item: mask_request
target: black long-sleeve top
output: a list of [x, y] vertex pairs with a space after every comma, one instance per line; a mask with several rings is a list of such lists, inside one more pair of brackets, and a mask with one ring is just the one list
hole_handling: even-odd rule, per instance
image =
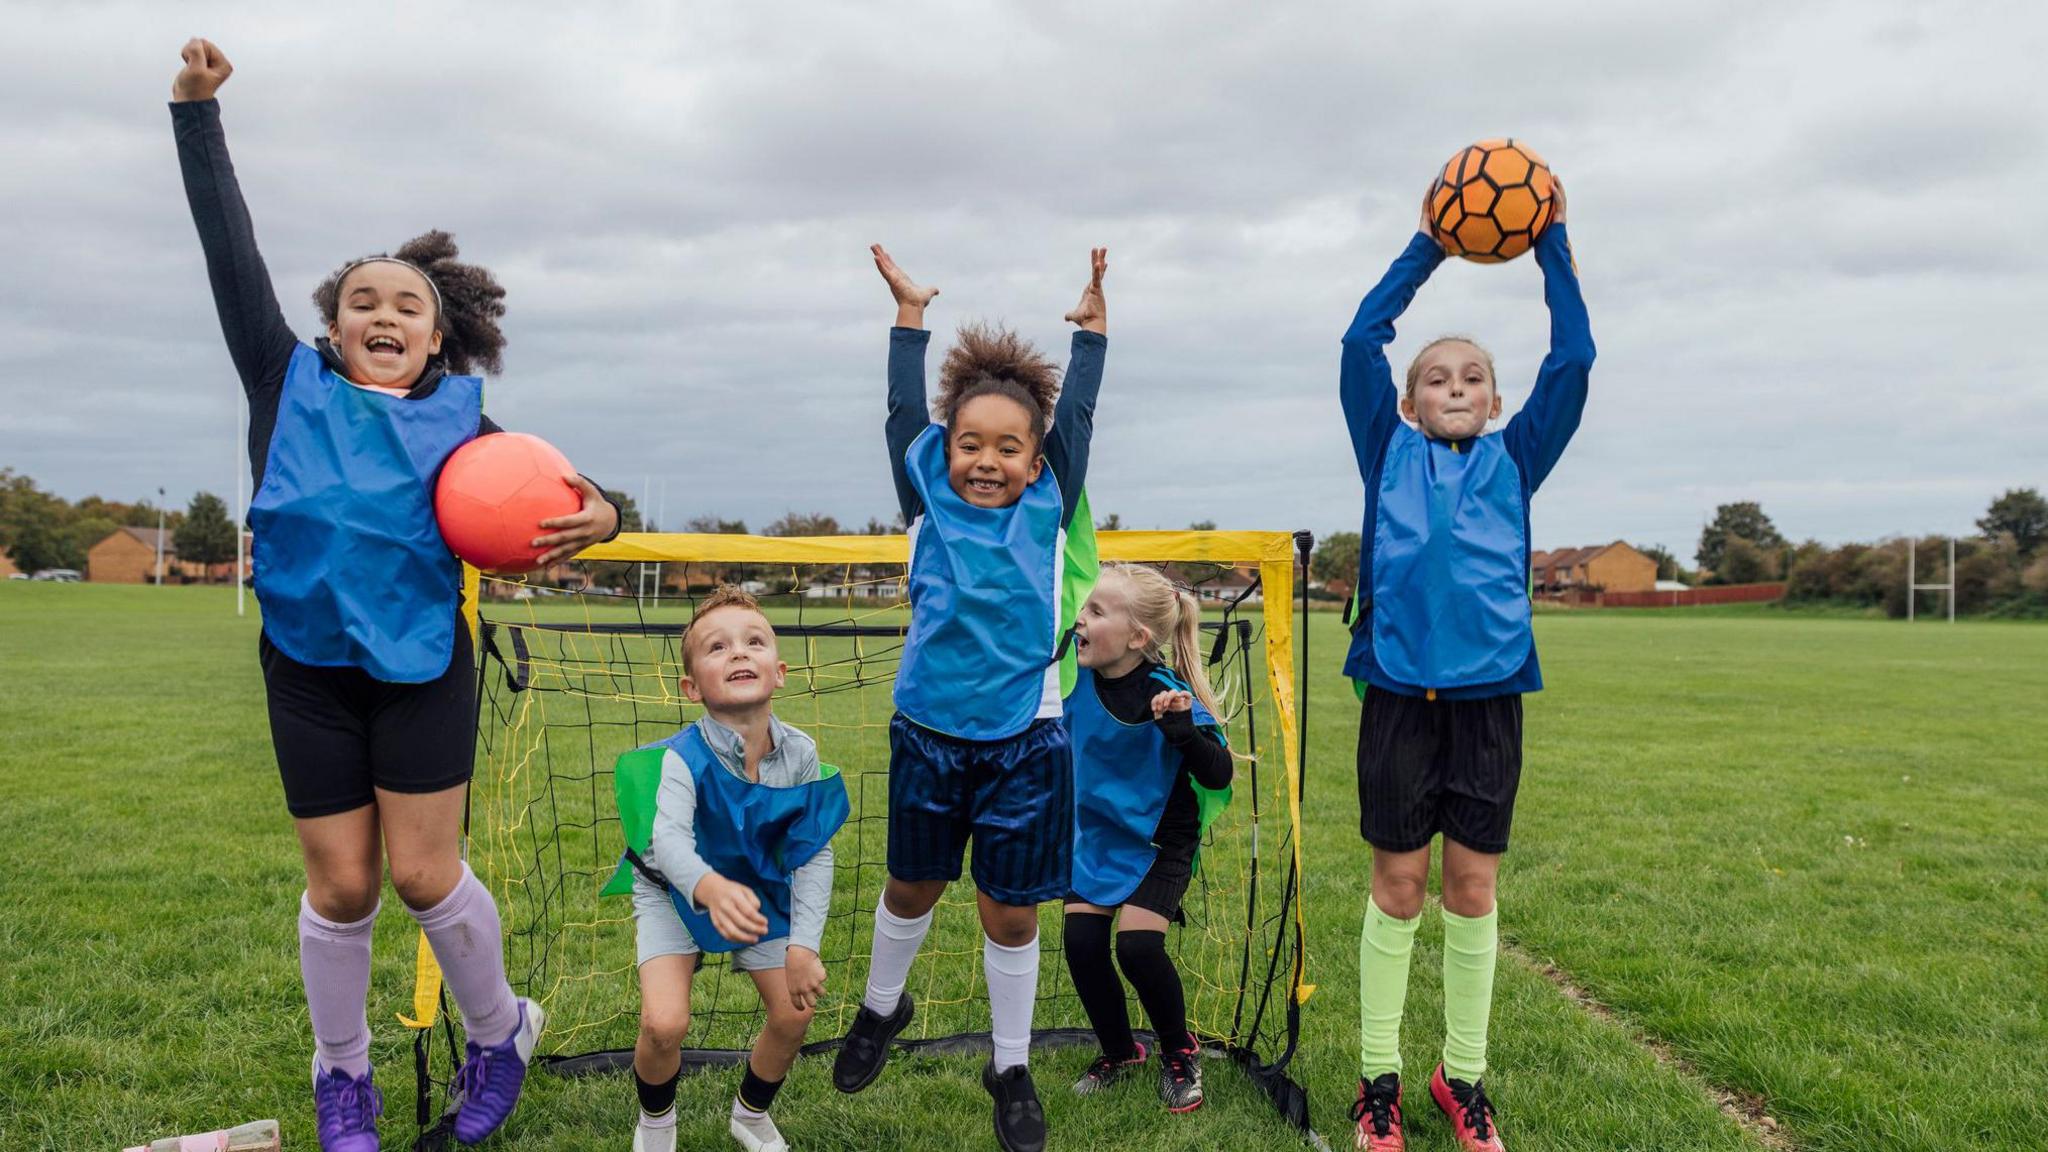
[[[171, 102], [170, 108], [186, 196], [202, 246], [224, 337], [250, 406], [248, 449], [255, 491], [261, 488], [287, 369], [298, 340], [286, 322], [255, 239], [253, 226], [228, 153], [218, 100]], [[405, 396], [413, 401], [431, 396], [448, 373], [439, 360], [431, 360]], [[314, 344], [331, 370], [347, 378], [340, 356], [322, 336]], [[488, 415], [480, 418], [478, 435], [503, 431]]]
[[1194, 725], [1192, 712], [1167, 712], [1154, 721], [1150, 702], [1163, 689], [1152, 674], [1161, 665], [1143, 660], [1135, 669], [1115, 679], [1096, 674], [1095, 686], [1098, 697], [1111, 716], [1126, 724], [1157, 723], [1168, 744], [1180, 753], [1182, 763], [1166, 802], [1152, 841], [1164, 851], [1193, 853], [1200, 835], [1198, 803], [1190, 785], [1191, 780], [1213, 790], [1229, 785], [1235, 772], [1232, 757], [1215, 731]]

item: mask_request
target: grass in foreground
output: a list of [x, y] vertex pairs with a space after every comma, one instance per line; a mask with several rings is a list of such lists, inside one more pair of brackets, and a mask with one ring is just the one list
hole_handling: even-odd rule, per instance
[[[1982, 1150], [2021, 1146], [2043, 1127], [2041, 1040], [2043, 850], [2030, 833], [2048, 813], [2038, 775], [2047, 632], [2018, 626], [1918, 627], [1831, 620], [1720, 619], [1601, 613], [1538, 622], [1553, 691], [1530, 701], [1528, 769], [1504, 887], [1504, 930], [1528, 954], [1551, 961], [1720, 1083], [1762, 1097], [1804, 1147]], [[0, 870], [11, 879], [0, 939], [12, 959], [0, 986], [0, 1140], [27, 1147], [92, 1148], [267, 1115], [285, 1120], [288, 1147], [312, 1147], [304, 1067], [308, 1047], [291, 914], [301, 883], [270, 756], [251, 619], [235, 620], [228, 591], [0, 586], [0, 686], [9, 737], [0, 753]], [[1616, 1026], [1592, 1019], [1521, 963], [1503, 957], [1489, 1079], [1520, 1149], [1752, 1147], [1697, 1085], [1656, 1064]], [[1342, 632], [1318, 616], [1307, 811], [1312, 998], [1297, 1066], [1321, 1132], [1343, 1137], [1355, 1052], [1355, 937], [1366, 875], [1350, 772], [1356, 700], [1335, 672]], [[814, 1148], [991, 1146], [973, 1060], [903, 1061], [861, 1097], [838, 1097], [820, 1060], [799, 1063], [777, 1112], [794, 1144]], [[1283, 1147], [1289, 1136], [1239, 1075], [1213, 1062], [1204, 1112], [1168, 1121], [1141, 1085], [1087, 1106], [1063, 1094], [1088, 1054], [1065, 1050], [1034, 1060], [1056, 1142], [1065, 1147]], [[621, 1147], [632, 1122], [632, 1091], [624, 1081], [538, 1079], [503, 1145], [569, 1149]], [[392, 897], [380, 925], [372, 1007], [390, 1148], [410, 1138], [410, 1051], [391, 1014], [408, 1007], [413, 928]], [[1434, 916], [1418, 949], [1406, 1040], [1413, 1148], [1451, 1147], [1421, 1090], [1440, 1034]], [[686, 1083], [681, 1103], [688, 1146], [720, 1147], [730, 1075]]]

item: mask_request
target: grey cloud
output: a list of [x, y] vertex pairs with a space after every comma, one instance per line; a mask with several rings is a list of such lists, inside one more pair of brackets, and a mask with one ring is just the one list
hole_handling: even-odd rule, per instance
[[[2036, 433], [2048, 417], [2043, 354], [2025, 340], [2044, 294], [2040, 233], [2022, 223], [2048, 172], [2038, 129], [2048, 109], [2032, 76], [2048, 24], [2033, 5], [1602, 5], [1559, 11], [1499, 3], [1389, 11], [1366, 5], [933, 5], [889, 10], [803, 4], [724, 10], [645, 5], [405, 11], [408, 36], [362, 38], [363, 18], [319, 10], [11, 5], [9, 24], [42, 46], [0, 83], [0, 196], [11, 266], [34, 270], [0, 288], [0, 458], [72, 496], [233, 488], [235, 390], [184, 207], [163, 102], [183, 37], [203, 30], [238, 63], [223, 100], [231, 142], [281, 301], [303, 335], [313, 334], [309, 290], [335, 264], [440, 225], [508, 284], [508, 373], [488, 389], [495, 417], [554, 439], [588, 472], [632, 492], [666, 479], [671, 522], [709, 510], [762, 522], [794, 506], [861, 520], [892, 505], [879, 428], [887, 299], [864, 254], [879, 239], [943, 292], [932, 325], [999, 317], [1059, 352], [1088, 245], [1110, 244], [1113, 345], [1098, 427], [1095, 503], [1136, 523], [1346, 529], [1358, 518], [1359, 484], [1334, 398], [1337, 339], [1361, 296], [1405, 240], [1432, 169], [1465, 140], [1508, 131], [1532, 140], [1562, 171], [1601, 357], [1582, 435], [1537, 502], [1538, 544], [1635, 537], [1687, 550], [1716, 501], [1762, 497], [1787, 534], [1834, 538], [1964, 528], [2000, 487], [2041, 482]], [[1548, 338], [1538, 271], [1526, 261], [1500, 269], [1447, 265], [1403, 320], [1396, 362], [1438, 331], [1471, 331], [1496, 351], [1509, 410], [1523, 402]]]

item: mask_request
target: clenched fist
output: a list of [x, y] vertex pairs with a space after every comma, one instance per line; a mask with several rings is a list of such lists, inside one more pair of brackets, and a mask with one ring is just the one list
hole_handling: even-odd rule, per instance
[[222, 51], [210, 41], [196, 37], [189, 40], [182, 48], [183, 67], [174, 79], [172, 89], [173, 100], [177, 102], [201, 101], [211, 99], [232, 74], [233, 67]]

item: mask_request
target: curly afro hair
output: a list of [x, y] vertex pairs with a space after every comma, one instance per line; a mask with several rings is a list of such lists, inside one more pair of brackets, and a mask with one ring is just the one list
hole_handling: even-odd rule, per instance
[[[382, 253], [364, 259], [395, 258], [417, 267], [433, 282], [442, 304], [434, 322], [443, 339], [438, 357], [450, 374], [465, 375], [478, 368], [493, 374], [502, 371], [502, 351], [507, 342], [497, 323], [505, 312], [504, 289], [486, 268], [458, 261], [459, 250], [450, 232], [435, 229], [411, 239], [393, 253]], [[336, 323], [342, 280], [350, 265], [345, 265], [328, 276], [312, 294], [323, 324]]]
[[1060, 386], [1060, 369], [1019, 334], [1003, 326], [976, 323], [962, 326], [939, 371], [938, 414], [950, 430], [957, 411], [969, 401], [983, 395], [1002, 395], [1037, 415], [1034, 444], [1041, 444], [1052, 417]]

